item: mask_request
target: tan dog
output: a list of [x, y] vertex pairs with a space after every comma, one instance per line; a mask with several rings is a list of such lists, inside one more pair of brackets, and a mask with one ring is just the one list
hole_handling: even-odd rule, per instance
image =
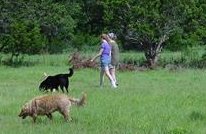
[[64, 117], [64, 118], [67, 122], [69, 115], [69, 111], [70, 107], [74, 104], [79, 106], [83, 106], [86, 102], [86, 94], [83, 94], [82, 98], [80, 99], [73, 98], [68, 96], [64, 94], [55, 94], [53, 95], [49, 95], [36, 97], [34, 98], [24, 105], [19, 115], [18, 116], [23, 118], [21, 119], [25, 119], [28, 116], [32, 117], [34, 122], [35, 122], [38, 115], [45, 115], [50, 119], [52, 119], [52, 113], [56, 111], [60, 112]]

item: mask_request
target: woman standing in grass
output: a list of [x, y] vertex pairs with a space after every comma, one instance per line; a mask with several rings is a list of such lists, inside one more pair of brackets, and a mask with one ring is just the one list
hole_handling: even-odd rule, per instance
[[110, 40], [109, 41], [110, 44], [112, 48], [111, 49], [111, 63], [109, 67], [109, 70], [112, 77], [115, 82], [116, 85], [118, 85], [116, 77], [116, 70], [119, 64], [119, 49], [118, 45], [115, 40], [116, 40], [116, 35], [113, 33], [109, 33], [108, 36]]
[[93, 57], [91, 61], [93, 61], [98, 57], [100, 57], [101, 70], [100, 71], [100, 86], [104, 85], [103, 84], [104, 78], [104, 74], [106, 74], [106, 75], [109, 79], [111, 83], [113, 88], [116, 88], [117, 87], [114, 80], [109, 71], [109, 65], [111, 61], [111, 45], [108, 43], [109, 39], [107, 35], [106, 34], [102, 34], [101, 37], [101, 47], [99, 53], [94, 57]]

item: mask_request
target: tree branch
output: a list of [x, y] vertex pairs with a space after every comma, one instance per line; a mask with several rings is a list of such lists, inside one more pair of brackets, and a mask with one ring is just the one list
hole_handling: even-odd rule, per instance
[[157, 45], [156, 52], [159, 53], [161, 52], [162, 48], [162, 43], [163, 43], [168, 39], [170, 38], [165, 34], [166, 35], [163, 35], [160, 39], [159, 43]]

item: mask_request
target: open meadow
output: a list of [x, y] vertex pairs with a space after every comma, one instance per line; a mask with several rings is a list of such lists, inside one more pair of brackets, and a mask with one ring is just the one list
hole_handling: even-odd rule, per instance
[[66, 73], [69, 67], [65, 65], [41, 66], [22, 67], [16, 68], [0, 66], [0, 134], [14, 134], [18, 133], [25, 134], [47, 133], [52, 134], [62, 133], [81, 134], [160, 134], [206, 134], [206, 125], [206, 70], [200, 70], [184, 69], [172, 71], [161, 69], [150, 71], [118, 72], [119, 86], [117, 89], [112, 89], [107, 78], [105, 80], [105, 84], [103, 88], [98, 87], [99, 74], [98, 70], [85, 69], [79, 70], [75, 70], [75, 74], [70, 79], [70, 91], [69, 95], [76, 97], [80, 97], [82, 92], [86, 92], [88, 96], [87, 105], [84, 107], [79, 107], [73, 106], [70, 114], [73, 120], [69, 122], [65, 122], [59, 113], [55, 113], [52, 121], [43, 116], [37, 118], [36, 124], [33, 123], [30, 117], [23, 120], [17, 116], [18, 115], [23, 104], [35, 96], [44, 94], [38, 90], [39, 83], [43, 78], [43, 73], [46, 72], [51, 75], [59, 73]]
[[[0, 126], [0, 134], [206, 134], [206, 0], [173, 0], [167, 1], [159, 0], [47, 0], [0, 0]], [[113, 78], [110, 77], [111, 83], [105, 75], [104, 85], [100, 88], [100, 71], [105, 72], [109, 77], [108, 67]], [[60, 91], [40, 91], [39, 86], [42, 90], [53, 87], [57, 89], [58, 85], [66, 87], [65, 92]], [[117, 85], [111, 67], [119, 65], [117, 71]], [[69, 93], [66, 92], [68, 84], [67, 78], [69, 75]], [[47, 116], [37, 116], [37, 114], [44, 114]], [[47, 96], [36, 98], [43, 95]]]

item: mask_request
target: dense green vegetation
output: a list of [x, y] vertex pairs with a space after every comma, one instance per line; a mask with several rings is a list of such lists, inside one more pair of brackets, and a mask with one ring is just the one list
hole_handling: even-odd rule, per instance
[[[0, 7], [1, 11], [0, 18], [0, 52], [11, 53], [13, 57], [23, 53], [28, 54], [51, 53], [56, 53], [70, 50], [71, 48], [86, 49], [97, 45], [99, 41], [98, 38], [101, 33], [106, 32], [114, 32], [117, 34], [119, 43], [123, 50], [145, 50], [146, 55], [153, 59], [160, 53], [163, 46], [170, 50], [181, 50], [190, 47], [205, 45], [206, 41], [206, 4], [205, 0], [183, 0], [179, 1], [143, 0], [111, 0], [109, 1], [105, 0], [101, 1], [91, 0], [84, 1], [62, 0], [58, 1], [54, 0], [40, 1], [42, 0], [0, 0]], [[152, 48], [154, 51], [148, 53], [146, 52]]]

